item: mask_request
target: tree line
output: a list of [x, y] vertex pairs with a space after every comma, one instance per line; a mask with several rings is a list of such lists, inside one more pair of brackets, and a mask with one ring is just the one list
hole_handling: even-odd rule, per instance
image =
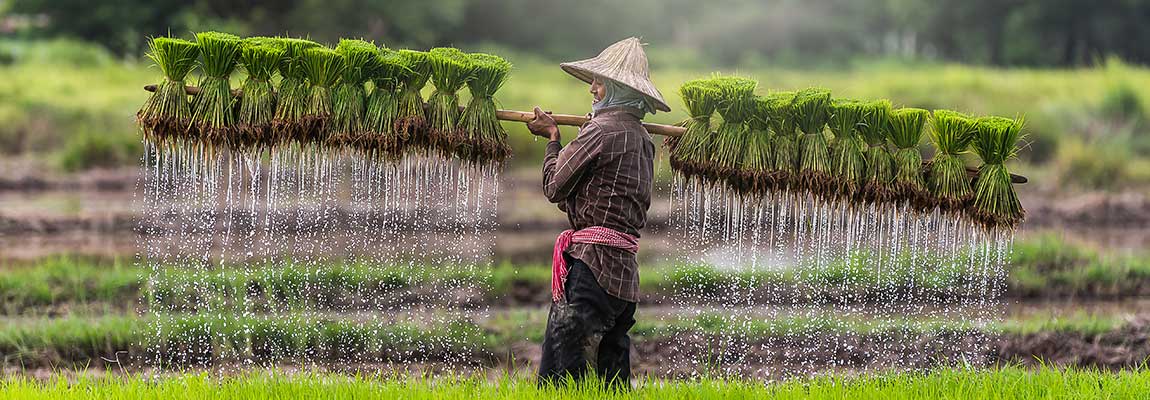
[[5, 37], [70, 37], [97, 42], [122, 56], [142, 53], [148, 36], [171, 34], [186, 36], [192, 31], [215, 29], [250, 35], [298, 35], [329, 42], [340, 37], [363, 37], [395, 47], [460, 46], [494, 44], [555, 59], [591, 54], [615, 40], [634, 34], [664, 49], [690, 52], [712, 64], [731, 65], [750, 60], [803, 65], [845, 62], [855, 58], [900, 57], [1004, 66], [1069, 66], [1089, 64], [1111, 55], [1141, 64], [1150, 61], [1150, 10], [1150, 0], [633, 0], [626, 2], [605, 0], [303, 0], [0, 0], [0, 18], [33, 18], [46, 23], [6, 30]]

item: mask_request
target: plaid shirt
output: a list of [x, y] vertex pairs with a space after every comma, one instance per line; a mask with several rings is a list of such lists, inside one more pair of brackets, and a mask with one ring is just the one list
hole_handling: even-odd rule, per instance
[[[602, 226], [638, 237], [646, 222], [652, 188], [654, 147], [650, 136], [642, 126], [638, 110], [618, 107], [601, 110], [580, 128], [579, 135], [565, 147], [556, 141], [548, 142], [543, 169], [543, 183], [545, 196], [567, 214], [572, 229], [578, 230], [593, 226]], [[582, 260], [594, 273], [601, 287], [609, 294], [626, 301], [637, 302], [639, 294], [639, 272], [635, 254], [622, 249], [592, 244], [572, 243], [567, 251], [570, 256]]]

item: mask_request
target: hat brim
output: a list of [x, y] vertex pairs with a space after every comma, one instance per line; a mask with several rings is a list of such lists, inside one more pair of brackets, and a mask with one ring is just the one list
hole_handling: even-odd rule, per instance
[[650, 80], [641, 77], [631, 76], [612, 76], [612, 74], [604, 72], [602, 73], [583, 66], [595, 59], [588, 59], [579, 61], [565, 63], [561, 63], [560, 66], [565, 72], [589, 84], [593, 82], [596, 76], [601, 77], [615, 81], [641, 93], [653, 102], [656, 110], [670, 113], [671, 109], [663, 99], [661, 94]]

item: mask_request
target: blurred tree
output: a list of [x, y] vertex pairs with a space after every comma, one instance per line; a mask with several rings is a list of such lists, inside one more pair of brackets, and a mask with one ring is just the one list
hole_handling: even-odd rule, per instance
[[244, 34], [290, 34], [332, 43], [341, 37], [360, 37], [393, 46], [425, 47], [492, 43], [555, 58], [589, 56], [611, 42], [629, 36], [706, 57], [710, 63], [730, 65], [750, 59], [801, 65], [840, 63], [851, 58], [896, 56], [999, 65], [1072, 65], [1096, 62], [1106, 55], [1116, 55], [1133, 62], [1150, 63], [1150, 23], [1150, 0], [706, 0], [635, 0], [624, 2], [605, 0], [347, 0], [0, 0], [0, 10], [10, 4], [12, 13], [46, 17], [51, 22], [35, 34], [72, 37], [98, 42], [121, 54], [140, 52], [148, 36], [172, 33], [185, 36], [193, 30], [219, 29]]

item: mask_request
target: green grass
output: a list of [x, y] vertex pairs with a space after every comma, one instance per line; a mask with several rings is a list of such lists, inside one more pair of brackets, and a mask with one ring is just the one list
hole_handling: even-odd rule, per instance
[[350, 376], [308, 372], [287, 374], [271, 371], [232, 375], [220, 378], [204, 374], [188, 374], [158, 379], [141, 376], [112, 375], [100, 378], [82, 377], [73, 382], [61, 376], [40, 381], [21, 376], [0, 381], [0, 397], [8, 399], [192, 399], [215, 398], [272, 399], [295, 398], [328, 399], [369, 398], [436, 399], [529, 399], [544, 398], [589, 399], [623, 398], [630, 399], [864, 399], [1141, 399], [1150, 389], [1150, 370], [1112, 372], [1084, 369], [1074, 369], [1005, 367], [991, 370], [941, 369], [924, 372], [891, 372], [849, 377], [837, 375], [772, 383], [748, 380], [705, 378], [694, 380], [661, 381], [641, 378], [632, 392], [607, 392], [597, 380], [587, 380], [562, 387], [538, 387], [533, 379], [505, 376], [492, 379], [478, 375], [443, 377], [404, 377], [387, 374]]
[[[1146, 115], [1149, 110], [1129, 111], [1133, 107], [1150, 108], [1150, 69], [1111, 62], [1105, 67], [1089, 69], [1002, 69], [956, 65], [902, 65], [887, 63], [863, 64], [848, 70], [819, 70], [779, 68], [748, 65], [736, 69], [739, 75], [759, 79], [759, 94], [818, 85], [844, 98], [889, 98], [897, 105], [930, 109], [947, 108], [975, 115], [1026, 115], [1031, 143], [1022, 150], [1022, 162], [1008, 167], [1014, 172], [1031, 176], [1035, 184], [1056, 189], [1067, 183], [1086, 188], [1133, 188], [1150, 186], [1150, 159], [1136, 149], [1150, 147], [1147, 123], [1132, 129], [1114, 129], [1113, 97], [1122, 97], [1122, 115]], [[0, 99], [0, 153], [57, 154], [75, 135], [104, 134], [114, 143], [136, 142], [139, 134], [130, 117], [148, 96], [140, 87], [160, 80], [158, 69], [148, 68], [144, 59], [131, 62], [72, 63], [56, 62], [58, 57], [31, 57], [22, 62], [0, 67]], [[583, 114], [591, 108], [586, 85], [562, 72], [554, 62], [497, 48], [480, 50], [504, 56], [516, 66], [505, 86], [495, 96], [500, 108], [530, 110], [535, 104], [558, 113]], [[543, 146], [529, 135], [523, 123], [505, 123], [515, 155], [512, 166], [533, 167], [542, 158]], [[662, 68], [652, 71], [653, 79], [663, 93], [673, 93], [681, 83], [712, 73], [710, 68]], [[671, 124], [685, 120], [687, 116], [677, 95], [667, 98], [674, 112], [652, 115], [648, 121]], [[1079, 157], [1079, 153], [1096, 154], [1109, 149], [1127, 149], [1121, 152], [1110, 152], [1122, 162], [1114, 162], [1105, 157]], [[68, 166], [79, 170], [94, 165], [75, 161]], [[233, 75], [233, 86], [238, 87], [243, 73]], [[574, 127], [565, 127], [565, 137], [574, 137]], [[660, 160], [662, 176], [668, 176], [666, 163]], [[71, 157], [96, 162], [99, 157]], [[431, 85], [426, 85], [423, 95], [431, 95]], [[135, 159], [119, 159], [131, 166]], [[470, 100], [465, 92], [460, 101]]]
[[[422, 287], [451, 287], [474, 284], [482, 290], [482, 300], [498, 303], [520, 286], [544, 292], [550, 279], [550, 266], [498, 264], [489, 268], [428, 268], [403, 265], [370, 266], [361, 264], [334, 264], [317, 267], [289, 268], [268, 266], [230, 267], [204, 272], [169, 266], [151, 278], [149, 298], [139, 289], [152, 270], [123, 260], [102, 261], [82, 258], [54, 257], [27, 263], [0, 266], [0, 315], [36, 314], [37, 310], [64, 304], [99, 303], [129, 307], [146, 298], [144, 305], [172, 311], [189, 311], [208, 303], [213, 309], [239, 311], [299, 310], [309, 308], [334, 308], [359, 298], [379, 296], [394, 291], [416, 290]], [[975, 279], [962, 267], [944, 266], [926, 271], [910, 268], [905, 261], [887, 263], [880, 274], [863, 257], [845, 262], [836, 262], [823, 269], [745, 270], [721, 270], [709, 265], [644, 265], [640, 291], [650, 295], [673, 295], [688, 301], [694, 296], [709, 298], [724, 291], [805, 286], [855, 293], [910, 287], [937, 294], [962, 295], [961, 285]], [[1043, 235], [1016, 241], [1007, 277], [1008, 298], [1083, 296], [1090, 297], [1131, 297], [1147, 295], [1150, 290], [1150, 255], [1104, 256], [1089, 248], [1070, 243], [1054, 235]], [[824, 294], [811, 290], [803, 293], [813, 299]], [[435, 302], [432, 297], [420, 301]]]

